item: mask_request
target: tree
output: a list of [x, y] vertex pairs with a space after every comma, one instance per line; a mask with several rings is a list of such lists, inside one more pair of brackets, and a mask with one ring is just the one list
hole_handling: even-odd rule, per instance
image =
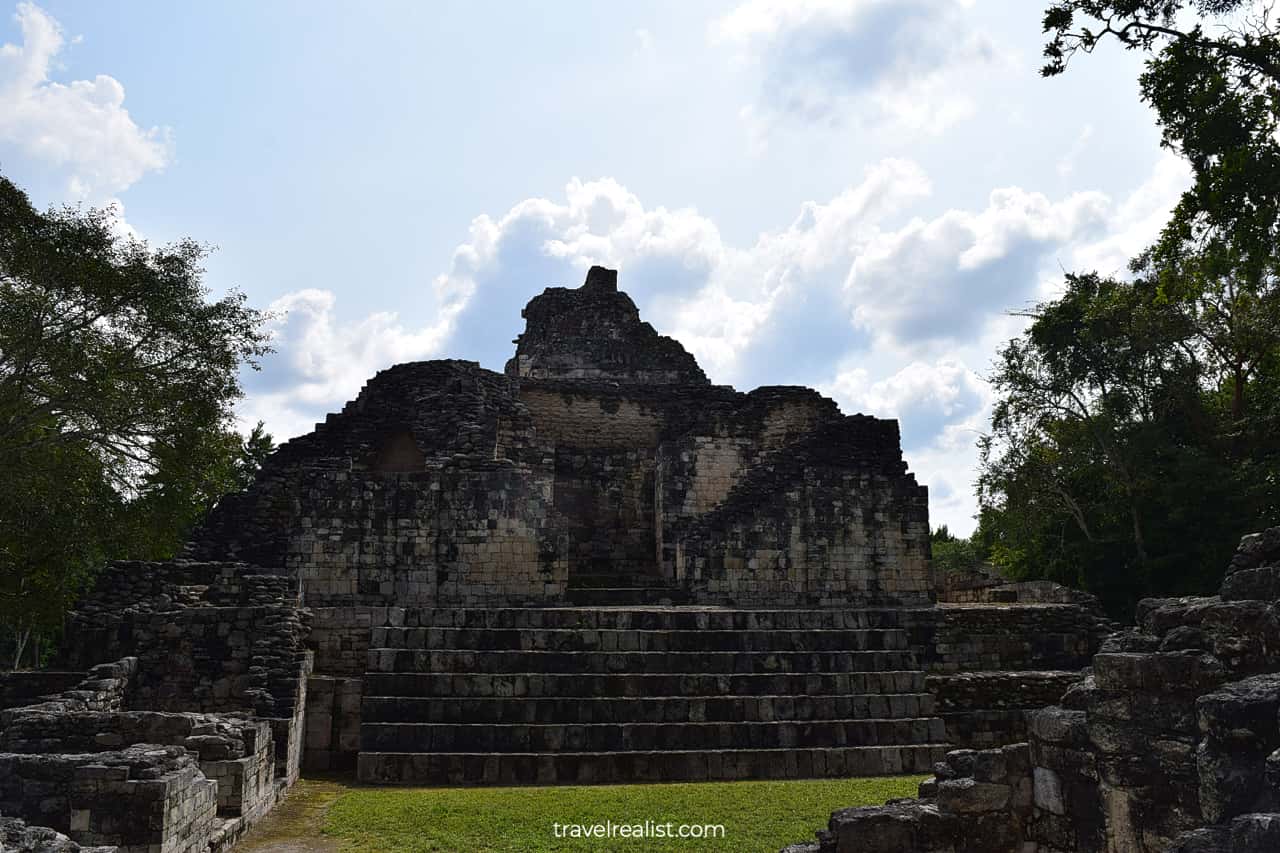
[[259, 421], [247, 437], [229, 429], [198, 431], [184, 437], [176, 445], [159, 449], [156, 469], [145, 478], [138, 495], [128, 505], [125, 524], [128, 529], [128, 550], [133, 557], [148, 559], [167, 559], [176, 556], [192, 531], [223, 495], [244, 490], [250, 486], [263, 461], [274, 449], [274, 441]]
[[1138, 83], [1140, 97], [1155, 110], [1164, 146], [1186, 158], [1195, 177], [1156, 242], [1132, 262], [1133, 281], [1118, 281], [1089, 274], [1070, 275], [1062, 298], [1037, 307], [1029, 331], [1002, 351], [995, 376], [999, 395], [990, 434], [981, 441], [979, 540], [1010, 573], [1054, 578], [1093, 590], [1117, 613], [1129, 612], [1133, 599], [1148, 592], [1207, 593], [1215, 587], [1234, 542], [1277, 509], [1277, 429], [1280, 406], [1273, 383], [1280, 378], [1280, 284], [1280, 34], [1269, 5], [1245, 0], [1054, 0], [1043, 18], [1047, 78], [1064, 73], [1073, 60], [1109, 42], [1147, 55]]
[[232, 406], [242, 395], [238, 373], [268, 351], [262, 316], [237, 293], [210, 300], [199, 265], [208, 251], [189, 240], [158, 249], [118, 232], [111, 211], [74, 208], [37, 212], [21, 190], [0, 175], [0, 621], [13, 629], [18, 660], [29, 637], [53, 629], [94, 568], [112, 557], [169, 555], [198, 518], [224, 490], [238, 487], [272, 443], [259, 426], [246, 444], [232, 429]]
[[[1139, 80], [1141, 97], [1155, 109], [1162, 129], [1162, 144], [1188, 159], [1195, 177], [1156, 244], [1135, 261], [1135, 269], [1156, 283], [1162, 297], [1191, 323], [1203, 358], [1226, 376], [1231, 387], [1231, 416], [1238, 422], [1246, 416], [1249, 385], [1265, 355], [1280, 342], [1280, 284], [1277, 279], [1277, 245], [1280, 240], [1280, 31], [1268, 4], [1231, 0], [1059, 0], [1046, 11], [1043, 30], [1050, 35], [1043, 75], [1063, 74], [1072, 58], [1109, 41], [1150, 56]], [[1187, 26], [1179, 24], [1193, 11], [1204, 17]]]
[[126, 493], [136, 488], [187, 435], [230, 424], [231, 406], [242, 394], [238, 371], [268, 351], [261, 313], [246, 306], [243, 294], [234, 293], [210, 302], [199, 265], [208, 251], [190, 240], [153, 250], [144, 242], [117, 234], [111, 211], [67, 209], [40, 214], [16, 185], [0, 177], [0, 464], [16, 464], [25, 454], [48, 447], [86, 447], [101, 460], [105, 476]]
[[0, 624], [10, 626], [14, 668], [18, 667], [33, 635], [39, 634], [60, 622], [66, 602], [76, 595], [93, 570], [109, 556], [123, 507], [118, 494], [106, 482], [100, 461], [84, 447], [42, 444], [25, 457], [23, 465], [0, 467]]
[[1259, 516], [1268, 489], [1255, 476], [1267, 466], [1241, 466], [1231, 453], [1229, 413], [1219, 405], [1220, 383], [1198, 354], [1194, 324], [1160, 297], [1158, 286], [1147, 280], [1124, 281], [1089, 274], [1068, 276], [1065, 294], [1036, 307], [1027, 331], [1002, 349], [992, 381], [998, 393], [990, 434], [982, 438], [979, 485], [980, 521], [976, 539], [990, 550], [990, 559], [1012, 577], [1042, 577], [1093, 591], [1117, 614], [1129, 613], [1137, 598], [1155, 591], [1186, 594], [1209, 591], [1243, 530]]
[[943, 524], [934, 530], [931, 535], [932, 560], [935, 567], [944, 572], [955, 572], [973, 570], [981, 564], [985, 556], [980, 546], [973, 539], [960, 538], [950, 532], [947, 525]]

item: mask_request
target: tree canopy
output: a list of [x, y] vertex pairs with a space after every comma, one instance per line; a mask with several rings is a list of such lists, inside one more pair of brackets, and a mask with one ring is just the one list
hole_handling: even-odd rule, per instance
[[1276, 517], [1280, 370], [1280, 287], [1276, 286], [1280, 222], [1280, 32], [1268, 6], [1235, 0], [1058, 0], [1045, 11], [1045, 77], [1065, 73], [1071, 61], [1109, 42], [1147, 54], [1138, 94], [1156, 111], [1164, 146], [1187, 158], [1194, 177], [1156, 241], [1134, 259], [1126, 279], [1082, 271], [1067, 276], [1063, 294], [1032, 309], [1027, 331], [1001, 349], [992, 378], [998, 397], [989, 434], [980, 442], [979, 525], [974, 544], [1014, 577], [1045, 577], [1096, 591], [1117, 615], [1127, 615], [1142, 594], [1212, 592], [1239, 537]]
[[171, 557], [191, 528], [218, 497], [243, 485], [272, 444], [260, 426], [247, 440], [234, 430], [232, 406], [242, 395], [239, 372], [269, 350], [262, 316], [238, 292], [214, 299], [204, 285], [201, 263], [208, 250], [190, 240], [157, 249], [120, 231], [112, 211], [71, 207], [40, 212], [17, 186], [0, 175], [0, 622], [13, 630], [19, 657], [30, 631], [50, 631], [93, 570], [109, 557]]

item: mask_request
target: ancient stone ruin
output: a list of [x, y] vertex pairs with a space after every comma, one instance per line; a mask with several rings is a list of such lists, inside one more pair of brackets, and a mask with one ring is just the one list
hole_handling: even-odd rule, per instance
[[835, 403], [804, 387], [765, 387], [746, 393], [710, 384], [690, 354], [643, 321], [611, 271], [593, 267], [582, 288], [549, 288], [524, 308], [526, 327], [503, 374], [451, 359], [398, 365], [376, 375], [346, 408], [275, 452], [248, 491], [224, 498], [177, 562], [110, 565], [69, 618], [57, 669], [0, 678], [0, 838], [65, 837], [57, 843], [168, 851], [224, 851], [277, 802], [302, 769], [353, 772], [363, 783], [493, 785], [856, 776], [929, 772], [957, 746], [988, 751], [1028, 740], [1028, 711], [1092, 688], [1076, 684], [1113, 626], [1090, 598], [1045, 584], [1010, 584], [985, 575], [939, 579], [931, 571], [927, 495], [902, 460], [897, 422], [841, 413]]
[[1280, 526], [1244, 538], [1216, 597], [1143, 600], [1138, 606], [1137, 627], [1112, 635], [1093, 659], [1088, 676], [1072, 685], [1048, 707], [1030, 713], [1026, 742], [950, 752], [920, 789], [920, 799], [836, 812], [817, 843], [792, 846], [788, 853], [1068, 853], [1273, 853], [1280, 850], [1280, 547]]

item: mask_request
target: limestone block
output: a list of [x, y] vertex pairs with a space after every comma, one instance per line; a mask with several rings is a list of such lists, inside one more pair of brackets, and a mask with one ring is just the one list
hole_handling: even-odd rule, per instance
[[979, 782], [971, 778], [961, 778], [939, 782], [937, 800], [940, 811], [958, 814], [1004, 810], [1009, 805], [1012, 793], [1008, 785]]

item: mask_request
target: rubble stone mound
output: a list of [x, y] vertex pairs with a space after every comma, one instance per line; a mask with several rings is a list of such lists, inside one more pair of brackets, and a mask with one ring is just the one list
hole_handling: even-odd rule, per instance
[[1138, 604], [1136, 628], [1113, 634], [1093, 658], [1089, 676], [1071, 685], [1058, 701], [1031, 714], [1027, 743], [992, 749], [951, 751], [920, 789], [920, 799], [876, 808], [837, 811], [816, 843], [792, 846], [789, 851], [884, 853], [958, 853], [1272, 853], [1280, 849], [1280, 584], [1280, 526], [1244, 537], [1216, 597], [1147, 599]]

